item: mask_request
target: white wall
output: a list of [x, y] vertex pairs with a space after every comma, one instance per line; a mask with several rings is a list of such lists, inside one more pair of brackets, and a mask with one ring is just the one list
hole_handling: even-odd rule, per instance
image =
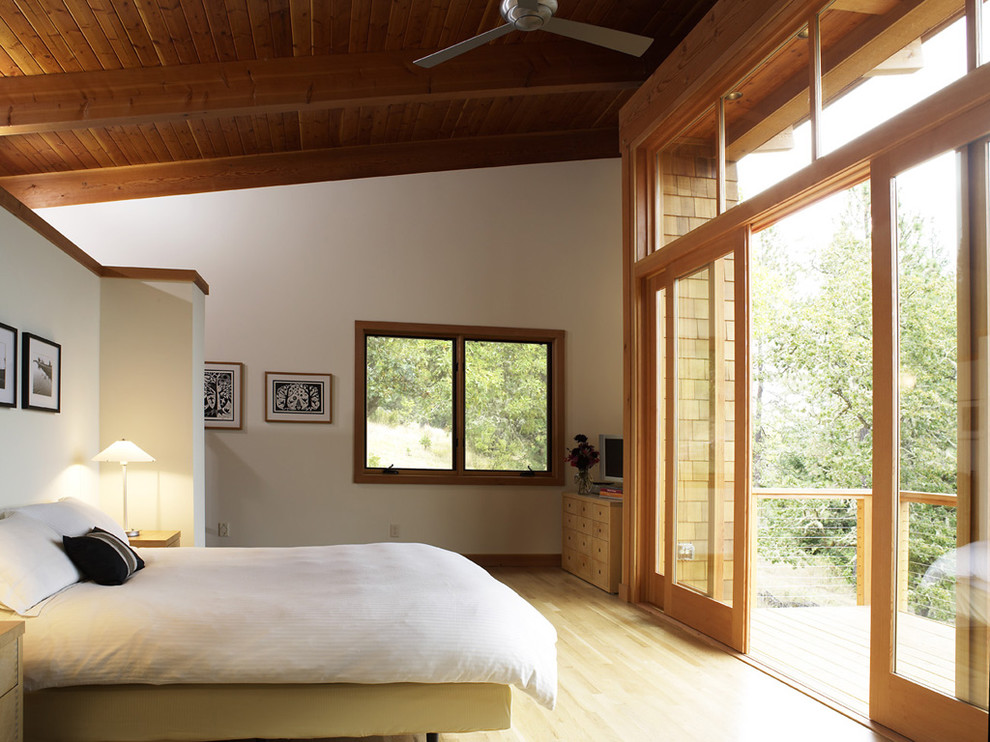
[[[38, 213], [103, 264], [197, 269], [210, 285], [206, 311], [206, 360], [245, 362], [245, 422], [243, 431], [206, 431], [208, 543], [219, 545], [290, 545], [385, 540], [388, 522], [400, 523], [402, 539], [423, 541], [467, 553], [557, 553], [560, 549], [560, 491], [551, 487], [505, 487], [354, 485], [351, 480], [355, 319], [553, 328], [567, 330], [566, 435], [621, 432], [621, 216], [619, 160], [607, 160], [416, 175], [48, 209]], [[265, 371], [329, 372], [334, 375], [334, 422], [328, 426], [265, 423], [263, 411], [263, 380]], [[230, 538], [215, 537], [217, 521], [230, 522]]]
[[[20, 383], [17, 408], [0, 407], [0, 506], [13, 506], [53, 500], [69, 495], [99, 505], [97, 465], [89, 461], [99, 450], [99, 395], [100, 279], [4, 209], [0, 209], [0, 322], [61, 344], [61, 410], [58, 414], [20, 408]], [[18, 368], [22, 360], [18, 347]]]
[[[202, 332], [204, 317], [204, 294], [192, 282], [168, 282], [119, 278], [104, 278], [101, 295], [101, 372], [100, 415], [101, 449], [121, 438], [132, 440], [156, 459], [154, 463], [134, 463], [128, 465], [128, 512], [130, 525], [139, 529], [181, 529], [183, 545], [205, 545], [205, 464], [203, 459]], [[103, 464], [100, 489], [102, 509], [123, 521], [121, 467], [114, 463]]]

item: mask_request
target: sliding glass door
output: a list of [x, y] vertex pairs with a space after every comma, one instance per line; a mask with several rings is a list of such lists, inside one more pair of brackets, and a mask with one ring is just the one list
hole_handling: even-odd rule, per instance
[[873, 175], [874, 212], [875, 333], [875, 370], [877, 433], [874, 462], [876, 530], [870, 707], [872, 717], [896, 729], [910, 729], [916, 739], [972, 739], [985, 731], [988, 694], [988, 547], [988, 403], [990, 388], [987, 359], [988, 320], [987, 297], [987, 142], [981, 141], [935, 155], [916, 147], [896, 152], [876, 164]]
[[738, 418], [739, 368], [744, 367], [737, 340], [737, 326], [745, 327], [745, 294], [740, 295], [743, 240], [741, 235], [707, 256], [693, 256], [689, 262], [673, 263], [647, 283], [653, 347], [651, 370], [654, 417], [650, 459], [654, 462], [650, 506], [656, 537], [644, 552], [652, 563], [652, 577], [646, 597], [668, 614], [740, 650], [744, 645], [743, 597], [745, 550], [736, 546], [745, 543], [744, 521], [740, 517], [745, 498], [740, 496], [739, 461], [748, 461], [748, 446], [738, 446], [738, 429], [746, 420]]

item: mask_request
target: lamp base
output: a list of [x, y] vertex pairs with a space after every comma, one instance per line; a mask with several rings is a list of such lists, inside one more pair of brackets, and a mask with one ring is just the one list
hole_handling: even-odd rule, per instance
[[126, 535], [130, 538], [136, 537], [140, 536], [140, 530], [127, 530]]

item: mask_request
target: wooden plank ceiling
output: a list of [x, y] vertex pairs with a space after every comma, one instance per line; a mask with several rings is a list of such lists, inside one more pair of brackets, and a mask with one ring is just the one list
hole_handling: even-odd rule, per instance
[[712, 6], [715, 0], [559, 0], [558, 17], [650, 36], [656, 39], [642, 60], [542, 31], [510, 34], [428, 71], [411, 64], [419, 57], [502, 24], [498, 0], [2, 0], [0, 14], [0, 184], [31, 208], [154, 196], [416, 172], [618, 156], [618, 109]]

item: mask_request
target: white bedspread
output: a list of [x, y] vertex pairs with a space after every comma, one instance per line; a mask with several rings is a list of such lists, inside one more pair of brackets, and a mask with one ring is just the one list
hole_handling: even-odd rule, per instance
[[76, 584], [50, 599], [37, 617], [27, 619], [24, 647], [25, 686], [28, 691], [51, 687], [95, 684], [401, 682], [488, 682], [515, 685], [552, 709], [556, 694], [556, 633], [552, 625], [521, 597], [460, 555], [425, 545], [392, 543], [288, 548], [183, 548], [139, 550], [148, 565], [122, 586], [110, 587], [87, 582]]

